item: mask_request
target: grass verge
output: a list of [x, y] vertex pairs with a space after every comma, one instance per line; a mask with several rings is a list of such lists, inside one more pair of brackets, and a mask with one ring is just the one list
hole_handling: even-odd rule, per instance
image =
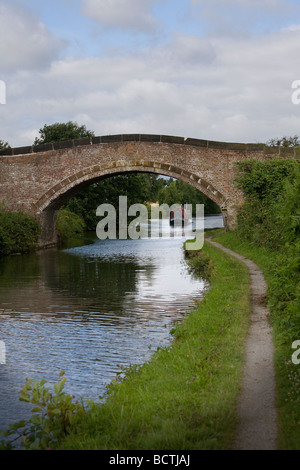
[[[277, 398], [276, 402], [278, 413], [279, 426], [278, 447], [281, 450], [300, 450], [300, 399], [299, 395], [300, 383], [300, 364], [293, 363], [292, 358], [294, 351], [289, 340], [284, 340], [282, 327], [277, 316], [272, 302], [268, 302], [271, 314], [271, 322], [273, 329], [273, 337], [275, 349], [274, 357], [277, 389]], [[275, 280], [276, 272], [274, 269], [278, 254], [263, 247], [252, 246], [248, 243], [240, 239], [235, 232], [229, 232], [227, 233], [215, 233], [213, 239], [228, 248], [243, 255], [252, 260], [259, 266], [263, 273], [266, 281], [269, 287]], [[300, 340], [300, 337], [295, 337], [294, 340]]]
[[173, 330], [174, 340], [171, 347], [160, 349], [154, 353], [150, 361], [139, 367], [132, 365], [125, 373], [125, 379], [113, 381], [108, 390], [108, 395], [104, 403], [93, 405], [76, 428], [60, 445], [59, 449], [78, 450], [89, 449], [116, 450], [201, 450], [230, 449], [234, 438], [237, 417], [236, 412], [236, 404], [242, 378], [244, 343], [248, 327], [250, 288], [249, 274], [245, 265], [206, 243], [202, 252], [210, 257], [215, 268], [210, 281], [210, 288], [201, 302]]

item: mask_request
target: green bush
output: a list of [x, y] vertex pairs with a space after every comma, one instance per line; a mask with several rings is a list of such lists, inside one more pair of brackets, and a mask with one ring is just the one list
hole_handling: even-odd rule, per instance
[[273, 274], [269, 284], [269, 302], [272, 309], [274, 323], [283, 342], [290, 342], [292, 338], [300, 336], [300, 216], [300, 174], [299, 163], [294, 160], [276, 160], [265, 162], [251, 161], [238, 163], [239, 173], [237, 179], [237, 184], [244, 192], [245, 202], [238, 216], [238, 226], [236, 232], [239, 238], [246, 241], [251, 245], [269, 250]]
[[[9, 254], [10, 252], [10, 239], [8, 233], [3, 226], [0, 225], [0, 256], [4, 256]], [[0, 217], [1, 219], [1, 214]]]
[[2, 209], [0, 212], [0, 256], [1, 256], [19, 253], [23, 254], [32, 251], [36, 245], [41, 231], [40, 226], [33, 218], [27, 214], [20, 212], [9, 212]]
[[211, 259], [206, 253], [201, 250], [188, 250], [185, 244], [184, 248], [184, 252], [186, 264], [189, 272], [191, 275], [202, 278], [206, 280], [210, 280], [213, 275], [214, 271], [214, 265]]
[[282, 191], [285, 179], [294, 179], [295, 172], [298, 164], [296, 160], [292, 159], [288, 159], [284, 160], [280, 159], [274, 159], [269, 161], [250, 160], [242, 161], [237, 163], [239, 171], [236, 181], [237, 186], [242, 190], [247, 198], [258, 198], [260, 201], [264, 200], [272, 201], [274, 197], [277, 198]]
[[61, 238], [62, 239], [67, 239], [75, 236], [84, 232], [85, 230], [85, 223], [82, 217], [72, 212], [67, 209], [60, 209], [58, 212], [56, 227]]
[[298, 218], [300, 218], [299, 207], [296, 203], [298, 197], [299, 202], [299, 173], [298, 162], [294, 160], [282, 160], [276, 159], [274, 160], [265, 162], [253, 160], [238, 163], [238, 175], [236, 179], [236, 184], [243, 191], [245, 198], [244, 206], [238, 215], [238, 232], [241, 237], [256, 246], [263, 246], [272, 249], [278, 249], [285, 244], [287, 233], [290, 237], [291, 226], [290, 225], [293, 216], [292, 212], [298, 209]]
[[93, 401], [74, 400], [75, 396], [64, 392], [66, 377], [63, 377], [64, 371], [59, 374], [59, 380], [54, 386], [54, 391], [52, 394], [45, 386], [46, 380], [37, 381], [27, 379], [20, 393], [20, 400], [29, 403], [33, 405], [33, 416], [27, 420], [22, 420], [14, 424], [10, 425], [8, 430], [0, 432], [5, 438], [0, 444], [0, 450], [12, 450], [18, 447], [18, 441], [21, 441], [19, 445], [26, 450], [48, 450], [71, 431], [76, 425], [81, 416], [93, 405]]

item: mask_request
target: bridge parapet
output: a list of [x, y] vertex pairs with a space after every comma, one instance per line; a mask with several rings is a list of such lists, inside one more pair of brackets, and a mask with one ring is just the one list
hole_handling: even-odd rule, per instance
[[97, 144], [106, 144], [134, 142], [142, 142], [165, 143], [199, 147], [211, 149], [222, 149], [243, 152], [246, 156], [248, 152], [263, 151], [265, 155], [270, 155], [287, 158], [288, 157], [300, 160], [300, 147], [271, 147], [261, 143], [241, 143], [231, 142], [213, 141], [194, 138], [188, 138], [175, 136], [151, 134], [118, 134], [116, 135], [109, 135], [99, 136], [69, 140], [45, 144], [11, 148], [4, 149], [0, 150], [0, 156], [13, 156], [29, 154], [34, 154], [42, 152], [65, 149], [81, 146], [87, 146]]

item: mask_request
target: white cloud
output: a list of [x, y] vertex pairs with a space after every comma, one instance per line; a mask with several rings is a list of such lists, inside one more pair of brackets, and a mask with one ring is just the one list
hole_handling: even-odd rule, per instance
[[15, 7], [3, 2], [0, 5], [0, 44], [1, 72], [9, 71], [17, 69], [25, 69], [40, 68], [48, 65], [58, 54], [60, 49], [64, 43], [60, 40], [51, 35], [43, 23], [38, 20], [34, 15], [23, 9], [19, 6]]
[[172, 60], [177, 62], [177, 64], [183, 64], [185, 68], [188, 64], [190, 68], [194, 65], [199, 66], [200, 64], [207, 65], [213, 62], [216, 57], [216, 53], [212, 44], [208, 39], [194, 35], [188, 34], [176, 34], [171, 43], [164, 47], [161, 47], [161, 52], [165, 54]]
[[[300, 29], [293, 27], [264, 35], [244, 34], [236, 36], [211, 34], [207, 37], [176, 32], [167, 44], [125, 54], [99, 57], [76, 57], [57, 60], [52, 35], [42, 27], [36, 31], [46, 39], [42, 48], [47, 56], [44, 63], [49, 67], [42, 69], [38, 58], [41, 49], [26, 52], [24, 63], [34, 66], [20, 71], [18, 60], [18, 50], [15, 51], [15, 66], [6, 74], [7, 104], [0, 106], [1, 137], [13, 146], [31, 145], [39, 130], [45, 124], [74, 120], [99, 134], [131, 133], [153, 133], [177, 135], [206, 139], [245, 142], [265, 141], [272, 137], [299, 134], [300, 108], [291, 103], [291, 82], [300, 79], [297, 60]], [[29, 26], [39, 25], [33, 17], [25, 14], [19, 30], [30, 32]], [[11, 42], [17, 33], [13, 31], [8, 35]], [[22, 39], [19, 35], [16, 45]], [[145, 5], [150, 7], [148, 0]], [[107, 2], [111, 7], [113, 2]]]
[[83, 6], [82, 8], [83, 14], [91, 18], [104, 26], [115, 27], [125, 29], [141, 31], [146, 31], [153, 28], [156, 24], [156, 20], [154, 15], [151, 10], [153, 0], [82, 0]]
[[236, 32], [240, 32], [258, 31], [262, 32], [279, 29], [281, 25], [291, 21], [300, 13], [300, 5], [290, 0], [191, 0], [190, 5], [190, 16], [197, 19], [203, 26], [206, 32], [216, 31], [228, 34], [232, 34]]
[[282, 29], [284, 31], [290, 31], [292, 32], [297, 31], [295, 32], [299, 31], [300, 31], [300, 24], [295, 24], [291, 25], [287, 27]]
[[214, 7], [219, 6], [229, 7], [232, 6], [245, 8], [256, 9], [264, 8], [271, 9], [277, 8], [282, 4], [282, 0], [191, 0], [191, 4], [203, 4], [201, 5], [213, 4]]

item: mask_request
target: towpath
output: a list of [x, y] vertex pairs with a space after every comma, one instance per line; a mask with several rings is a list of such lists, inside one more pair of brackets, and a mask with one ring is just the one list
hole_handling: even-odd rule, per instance
[[277, 432], [277, 416], [275, 404], [275, 377], [273, 357], [274, 349], [273, 344], [272, 331], [269, 321], [269, 311], [265, 303], [267, 287], [263, 274], [256, 264], [250, 260], [230, 250], [208, 238], [208, 242], [245, 263], [249, 270], [251, 282], [251, 309], [249, 331], [246, 339], [244, 373], [242, 388], [238, 403], [238, 417], [239, 421], [234, 446], [234, 450], [276, 450]]

